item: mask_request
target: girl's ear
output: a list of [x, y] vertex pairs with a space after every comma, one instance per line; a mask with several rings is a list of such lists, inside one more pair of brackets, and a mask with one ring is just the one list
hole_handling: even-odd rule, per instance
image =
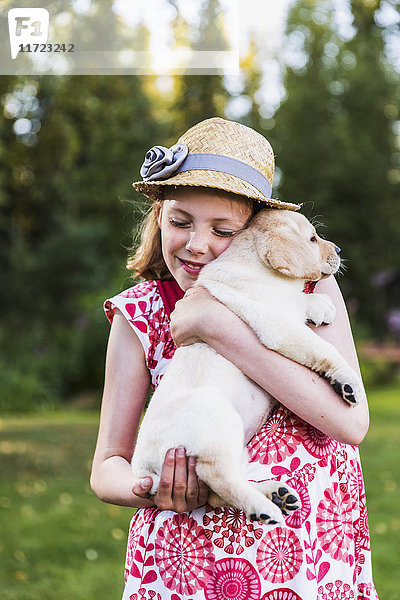
[[163, 203], [158, 203], [155, 208], [156, 212], [157, 222], [160, 229], [161, 229], [162, 217], [162, 215]]

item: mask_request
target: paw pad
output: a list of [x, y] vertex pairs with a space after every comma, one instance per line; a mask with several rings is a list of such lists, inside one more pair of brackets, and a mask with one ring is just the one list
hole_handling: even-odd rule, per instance
[[272, 492], [272, 502], [278, 506], [281, 510], [283, 514], [287, 515], [291, 512], [297, 510], [300, 506], [300, 502], [298, 498], [287, 488], [282, 486], [283, 487], [279, 487], [278, 492]]
[[352, 405], [356, 405], [358, 402], [355, 396], [354, 389], [350, 384], [346, 384], [342, 385], [339, 381], [335, 381], [333, 385], [335, 392], [343, 398], [347, 402]]
[[274, 525], [278, 523], [278, 521], [274, 520], [269, 515], [265, 513], [261, 513], [258, 515], [255, 513], [253, 513], [249, 515], [250, 520], [254, 522], [258, 522], [260, 521], [264, 522], [269, 525]]

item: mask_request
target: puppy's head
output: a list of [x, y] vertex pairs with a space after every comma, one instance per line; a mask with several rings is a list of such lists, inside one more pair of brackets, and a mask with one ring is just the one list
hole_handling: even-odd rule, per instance
[[289, 277], [312, 281], [321, 279], [337, 272], [340, 265], [339, 248], [332, 242], [322, 239], [316, 232], [315, 228], [304, 215], [292, 211], [276, 209], [266, 209], [259, 212], [252, 221], [248, 228], [254, 232], [258, 254], [262, 261], [281, 273]]

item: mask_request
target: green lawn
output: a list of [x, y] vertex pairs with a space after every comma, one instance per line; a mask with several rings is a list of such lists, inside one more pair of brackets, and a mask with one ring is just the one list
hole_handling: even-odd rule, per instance
[[98, 416], [94, 414], [85, 414], [64, 412], [48, 416], [34, 416], [2, 419], [0, 433], [1, 472], [0, 507], [2, 514], [0, 545], [0, 562], [1, 600], [113, 600], [121, 597], [126, 534], [132, 510], [103, 504], [93, 494], [88, 483], [90, 464], [95, 442]]
[[[105, 505], [95, 498], [88, 485], [90, 462], [94, 447], [98, 416], [92, 413], [60, 412], [49, 415], [20, 417], [3, 417], [0, 421], [1, 482], [0, 487], [1, 534], [0, 539], [0, 564], [1, 600], [118, 600], [121, 596], [126, 534], [132, 510]], [[381, 600], [398, 600], [400, 584], [400, 511], [398, 499], [400, 487], [400, 437], [398, 433], [400, 417], [400, 388], [392, 388], [369, 394], [372, 422], [369, 434], [361, 449], [367, 493], [372, 542], [375, 580]]]
[[370, 525], [374, 578], [380, 600], [400, 600], [400, 505], [399, 501], [400, 485], [400, 386], [382, 391], [376, 391], [368, 393], [371, 415], [371, 426], [366, 439], [360, 447], [366, 488], [368, 513]]

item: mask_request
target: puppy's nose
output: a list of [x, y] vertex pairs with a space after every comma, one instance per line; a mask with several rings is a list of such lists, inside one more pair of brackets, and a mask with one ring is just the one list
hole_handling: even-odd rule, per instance
[[341, 248], [337, 246], [335, 246], [335, 247], [336, 252], [339, 256], [341, 252]]

